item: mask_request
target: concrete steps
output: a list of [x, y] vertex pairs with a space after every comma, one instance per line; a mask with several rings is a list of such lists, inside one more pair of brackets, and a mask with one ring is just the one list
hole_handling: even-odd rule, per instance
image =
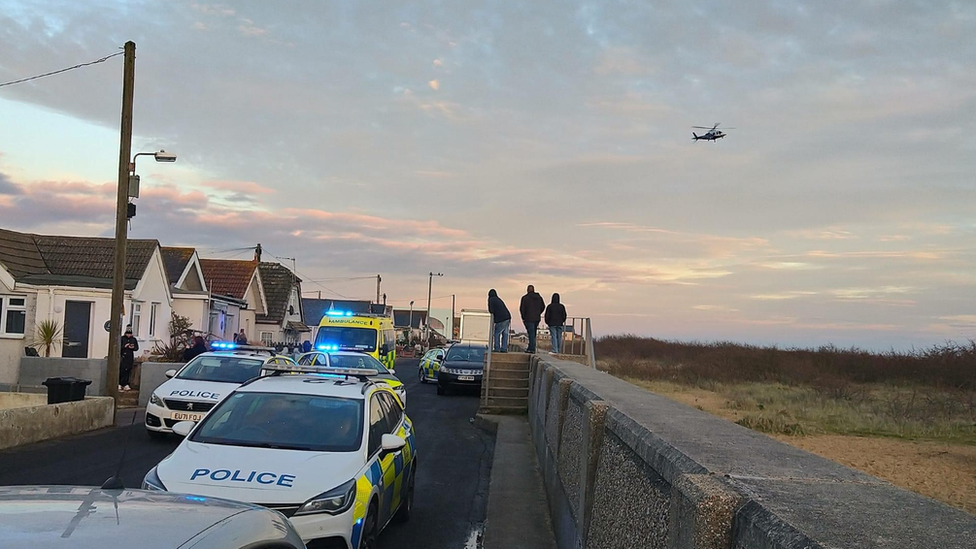
[[493, 353], [486, 377], [488, 381], [482, 385], [482, 413], [505, 414], [526, 414], [528, 405], [530, 353]]
[[119, 396], [118, 405], [119, 408], [129, 408], [138, 407], [139, 391], [134, 389], [129, 391], [122, 391]]

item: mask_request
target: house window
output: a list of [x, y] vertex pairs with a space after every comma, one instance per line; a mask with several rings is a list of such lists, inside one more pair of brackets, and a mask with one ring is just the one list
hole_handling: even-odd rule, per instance
[[133, 334], [137, 339], [140, 335], [141, 321], [141, 303], [132, 302], [131, 328], [133, 332]]
[[156, 332], [157, 312], [159, 304], [157, 303], [151, 303], [150, 317], [149, 322], [149, 337], [151, 338], [155, 336]]
[[273, 342], [273, 332], [261, 331], [261, 341], [264, 346], [270, 346]]
[[25, 332], [26, 316], [26, 298], [15, 296], [0, 296], [0, 335], [15, 336], [23, 336]]

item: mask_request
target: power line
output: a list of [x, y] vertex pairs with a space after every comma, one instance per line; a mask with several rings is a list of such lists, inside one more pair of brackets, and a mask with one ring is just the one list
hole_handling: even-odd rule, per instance
[[120, 51], [93, 61], [79, 64], [69, 67], [46, 73], [11, 81], [0, 83], [0, 87], [3, 87], [26, 82], [54, 75], [66, 72], [72, 70], [104, 62], [113, 57], [121, 55], [125, 52]]

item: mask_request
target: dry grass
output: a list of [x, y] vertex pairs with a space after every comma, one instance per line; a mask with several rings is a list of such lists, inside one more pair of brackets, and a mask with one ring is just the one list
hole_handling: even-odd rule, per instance
[[960, 345], [949, 343], [934, 348], [904, 353], [870, 353], [855, 349], [784, 349], [721, 343], [681, 343], [629, 336], [613, 336], [597, 340], [598, 367], [638, 385], [849, 466], [976, 514], [976, 342]]

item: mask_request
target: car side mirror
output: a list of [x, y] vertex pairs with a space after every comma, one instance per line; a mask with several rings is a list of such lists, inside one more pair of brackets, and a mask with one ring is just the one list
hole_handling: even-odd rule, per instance
[[382, 454], [386, 454], [402, 450], [406, 446], [406, 441], [404, 438], [391, 434], [384, 434], [381, 439], [381, 446]]
[[192, 421], [182, 421], [175, 424], [172, 428], [173, 432], [181, 436], [185, 437], [193, 430], [196, 425], [196, 423]]
[[172, 378], [177, 374], [177, 370], [175, 369], [170, 369], [164, 372], [166, 377], [171, 379]]
[[395, 375], [396, 373], [394, 369], [389, 369], [388, 371], [391, 375]]

